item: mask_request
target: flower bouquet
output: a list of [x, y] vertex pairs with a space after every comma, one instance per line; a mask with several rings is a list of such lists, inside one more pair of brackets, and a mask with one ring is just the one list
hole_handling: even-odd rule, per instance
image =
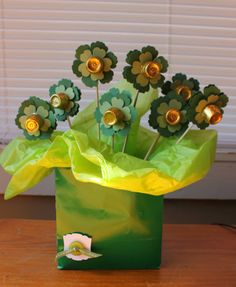
[[[72, 67], [74, 74], [81, 79], [86, 86], [94, 89], [96, 100], [80, 112], [79, 100], [83, 96], [80, 89], [69, 79], [63, 79], [50, 87], [48, 102], [33, 96], [22, 103], [16, 118], [16, 124], [23, 131], [25, 138], [18, 137], [7, 146], [0, 157], [0, 162], [3, 167], [12, 177], [5, 193], [5, 199], [10, 199], [35, 185], [55, 170], [56, 190], [57, 259], [59, 269], [94, 269], [159, 268], [161, 261], [163, 195], [182, 188], [203, 178], [209, 170], [214, 160], [217, 136], [215, 130], [204, 130], [210, 125], [216, 124], [221, 121], [228, 98], [215, 85], [210, 85], [201, 90], [197, 80], [180, 73], [174, 75], [170, 81], [165, 81], [165, 74], [168, 68], [168, 61], [153, 47], [149, 46], [128, 53], [123, 73], [124, 79], [100, 96], [99, 89], [100, 85], [110, 82], [113, 77], [113, 71], [117, 63], [117, 58], [104, 43], [97, 42], [78, 47]], [[149, 112], [149, 123], [155, 132], [140, 125], [141, 117]], [[64, 132], [56, 130], [58, 121], [68, 121], [69, 129]], [[191, 130], [193, 125], [197, 126], [201, 130]], [[161, 88], [162, 95], [158, 96]], [[74, 116], [74, 121], [69, 119]]]

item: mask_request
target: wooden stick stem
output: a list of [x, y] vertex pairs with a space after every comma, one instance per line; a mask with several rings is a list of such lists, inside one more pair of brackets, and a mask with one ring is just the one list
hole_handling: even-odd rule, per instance
[[147, 160], [152, 151], [154, 147], [158, 141], [160, 137], [160, 135], [158, 132], [157, 136], [151, 145], [145, 157], [144, 156], [144, 160]]

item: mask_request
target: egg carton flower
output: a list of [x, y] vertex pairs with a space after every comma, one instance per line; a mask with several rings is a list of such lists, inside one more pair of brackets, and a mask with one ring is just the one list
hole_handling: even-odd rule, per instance
[[146, 46], [148, 47], [143, 47], [141, 51], [137, 50], [130, 51], [127, 55], [126, 62], [130, 65], [125, 67], [124, 66], [123, 74], [124, 78], [129, 82], [133, 84], [133, 85], [138, 91], [143, 93], [148, 91], [150, 88], [150, 86], [154, 88], [161, 87], [163, 83], [165, 78], [162, 74], [167, 72], [168, 64], [167, 60], [163, 56], [158, 56], [158, 52], [155, 48], [151, 46]]
[[27, 139], [32, 140], [41, 139], [45, 139], [50, 138], [51, 134], [55, 130], [57, 125], [55, 116], [54, 115], [53, 110], [49, 103], [36, 97], [31, 97], [22, 103], [18, 111], [17, 118], [16, 116], [15, 122], [18, 127], [24, 131], [24, 134]]
[[58, 83], [51, 86], [49, 90], [50, 100], [50, 102], [54, 109], [54, 113], [58, 121], [64, 121], [70, 116], [72, 117], [78, 113], [79, 109], [79, 104], [76, 102], [80, 100], [81, 92], [79, 88], [75, 87], [72, 81], [68, 79], [63, 79], [58, 82]]
[[136, 109], [131, 105], [132, 101], [131, 93], [125, 90], [121, 92], [117, 88], [112, 88], [106, 93], [101, 96], [100, 102], [100, 106], [96, 109], [95, 114], [96, 121], [101, 124], [101, 130], [105, 136], [111, 136], [115, 134], [118, 134], [122, 136], [126, 136], [130, 130], [131, 124], [135, 121], [136, 115]]
[[98, 41], [88, 45], [83, 45], [77, 48], [75, 56], [76, 58], [73, 63], [72, 67], [73, 73], [77, 75], [78, 77], [82, 77], [82, 80], [86, 86], [91, 87], [97, 86], [98, 80], [103, 84], [107, 83], [111, 81], [113, 77], [113, 73], [112, 69], [116, 67], [117, 62], [117, 58], [112, 52], [108, 51], [108, 47], [103, 43]]
[[167, 81], [163, 84], [162, 88], [162, 92], [165, 96], [166, 95], [171, 91], [176, 91], [177, 94], [183, 97], [185, 101], [187, 101], [193, 96], [194, 92], [199, 91], [199, 82], [197, 79], [193, 78], [189, 78], [188, 80], [186, 75], [181, 73], [176, 73], [172, 78], [172, 83], [171, 81]]
[[188, 116], [191, 121], [195, 124], [201, 129], [205, 129], [207, 127], [211, 124], [215, 124], [219, 123], [222, 119], [224, 113], [223, 109], [227, 104], [229, 98], [214, 85], [209, 85], [203, 89], [203, 93], [199, 91], [189, 102]]
[[183, 134], [188, 127], [189, 121], [187, 117], [187, 107], [185, 102], [182, 97], [178, 95], [175, 91], [171, 91], [165, 97], [160, 97], [152, 102], [151, 107], [151, 112], [149, 118], [149, 123], [151, 127], [158, 130], [159, 134], [165, 137], [175, 136], [179, 136]]

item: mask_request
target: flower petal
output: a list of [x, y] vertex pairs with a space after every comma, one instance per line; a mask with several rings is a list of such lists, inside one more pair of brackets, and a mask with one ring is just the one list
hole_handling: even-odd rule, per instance
[[98, 47], [95, 47], [93, 50], [92, 54], [94, 55], [92, 56], [99, 57], [101, 59], [103, 59], [106, 55], [106, 51], [105, 50]]
[[169, 107], [174, 109], [181, 110], [182, 106], [182, 103], [175, 99], [171, 99], [169, 102]]
[[207, 98], [207, 102], [210, 103], [214, 103], [218, 101], [219, 100], [219, 96], [217, 95], [211, 95]]
[[90, 50], [86, 50], [79, 56], [81, 57], [79, 57], [82, 62], [86, 62], [92, 55]]
[[122, 99], [114, 97], [114, 98], [111, 99], [111, 103], [112, 107], [115, 107], [121, 110], [122, 110], [122, 109], [124, 105], [124, 101]]
[[160, 81], [161, 75], [162, 74], [156, 74], [158, 75], [154, 78], [151, 78], [150, 81], [151, 84], [155, 84], [158, 83], [159, 79]]
[[20, 117], [19, 120], [19, 121], [21, 125], [22, 129], [25, 129], [25, 123], [27, 119], [27, 116], [24, 115]]
[[72, 99], [73, 99], [75, 95], [74, 94], [73, 88], [70, 87], [65, 90], [65, 94], [68, 95], [69, 98]]
[[132, 74], [136, 75], [141, 73], [142, 69], [141, 63], [138, 61], [134, 61], [132, 65], [132, 69], [131, 70]]
[[173, 133], [181, 129], [181, 125], [179, 124], [175, 125], [168, 125], [168, 130], [172, 133]]
[[129, 121], [131, 118], [131, 112], [129, 107], [124, 107], [122, 110], [123, 114], [124, 112], [125, 117], [125, 121]]
[[166, 113], [169, 109], [169, 107], [167, 103], [166, 102], [162, 102], [164, 103], [161, 103], [157, 109], [157, 112], [162, 115]]
[[91, 74], [90, 73], [87, 68], [86, 63], [81, 63], [78, 67], [79, 72], [81, 72], [82, 76], [87, 77]]
[[146, 53], [141, 53], [140, 57], [139, 55], [139, 59], [142, 65], [143, 64], [145, 63], [153, 60], [152, 54], [149, 52], [144, 52]]
[[51, 123], [50, 120], [46, 119], [45, 118], [44, 123], [43, 125], [40, 129], [45, 132], [49, 130], [48, 129], [51, 127]]
[[123, 129], [125, 127], [125, 123], [123, 122], [118, 122], [117, 124], [113, 125], [113, 127], [114, 131], [118, 131]]
[[30, 105], [24, 108], [24, 114], [29, 116], [30, 115], [31, 115], [36, 112], [36, 107], [34, 105]]
[[195, 119], [197, 123], [201, 123], [205, 121], [205, 116], [201, 113], [197, 113], [195, 117]]
[[37, 109], [37, 114], [43, 117], [44, 118], [48, 117], [48, 110], [47, 110], [41, 106], [40, 105]]
[[136, 82], [142, 86], [143, 87], [147, 86], [149, 83], [148, 77], [147, 79], [143, 74], [139, 74], [136, 79]]
[[65, 111], [63, 109], [55, 108], [55, 114], [60, 115], [64, 115]]
[[62, 93], [66, 90], [65, 89], [64, 85], [60, 85], [56, 87], [55, 92], [58, 93]]
[[167, 124], [167, 122], [165, 120], [164, 116], [158, 116], [157, 119], [157, 121], [160, 127], [162, 128], [166, 128]]
[[99, 108], [101, 113], [103, 114], [108, 110], [111, 108], [111, 104], [107, 102], [105, 102], [101, 105], [100, 106]]
[[208, 104], [206, 100], [201, 100], [198, 104], [195, 110], [198, 114], [199, 113], [203, 111], [203, 110], [206, 106]]
[[68, 106], [65, 110], [66, 112], [70, 112], [73, 107], [74, 107], [75, 103], [72, 101], [70, 101]]
[[110, 58], [104, 58], [103, 60], [104, 68], [103, 66], [103, 71], [107, 72], [108, 71], [111, 69], [112, 62]]

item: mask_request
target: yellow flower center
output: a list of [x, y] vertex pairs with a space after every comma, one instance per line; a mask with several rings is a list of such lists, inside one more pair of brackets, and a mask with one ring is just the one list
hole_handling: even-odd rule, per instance
[[64, 109], [68, 107], [69, 102], [69, 98], [66, 94], [62, 93], [57, 93], [59, 94], [53, 94], [50, 99], [50, 101], [51, 105], [55, 108], [59, 108]]
[[179, 123], [181, 119], [181, 115], [180, 111], [179, 111], [175, 109], [170, 109], [170, 111], [169, 109], [165, 115], [166, 122], [170, 125], [177, 125]]
[[221, 121], [223, 116], [221, 111], [218, 106], [214, 105], [211, 104], [211, 105], [206, 106], [203, 111], [205, 118], [209, 124], [217, 124]]
[[103, 70], [103, 66], [104, 66], [103, 62], [100, 58], [96, 57], [92, 57], [88, 59], [86, 63], [86, 66], [88, 70], [91, 74], [96, 74], [102, 71]]
[[122, 111], [121, 111], [117, 108], [112, 108], [108, 110], [104, 113], [103, 119], [105, 124], [111, 126], [116, 124], [117, 123], [122, 121], [123, 119], [124, 121], [124, 115]]
[[80, 253], [79, 249], [83, 249], [85, 248], [83, 244], [78, 241], [76, 241], [72, 242], [69, 246], [69, 250], [72, 250], [71, 254], [77, 256], [81, 254], [81, 251]]
[[151, 78], [151, 79], [155, 78], [160, 74], [161, 66], [159, 63], [155, 62], [148, 62], [143, 65], [142, 70], [146, 77]]
[[175, 92], [176, 90], [177, 94], [183, 96], [184, 100], [186, 100], [186, 101], [190, 99], [192, 96], [192, 90], [188, 87], [183, 85], [179, 85], [181, 86], [176, 87]]
[[37, 132], [39, 130], [43, 123], [43, 118], [42, 120], [41, 116], [35, 114], [31, 114], [33, 115], [30, 115], [27, 119], [25, 123], [25, 129], [29, 132], [34, 133], [32, 132]]

